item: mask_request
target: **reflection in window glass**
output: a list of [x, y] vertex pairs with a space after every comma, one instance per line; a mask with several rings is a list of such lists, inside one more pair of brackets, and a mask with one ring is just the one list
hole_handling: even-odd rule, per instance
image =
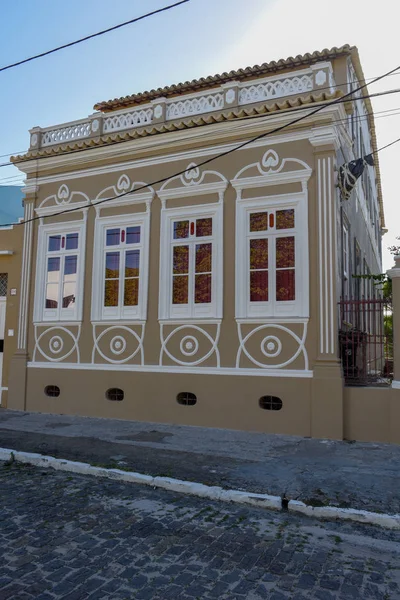
[[250, 271], [250, 301], [255, 302], [264, 302], [268, 301], [268, 270], [262, 271]]
[[173, 274], [187, 274], [189, 270], [189, 246], [173, 246]]
[[185, 221], [175, 221], [173, 225], [174, 226], [173, 237], [175, 239], [188, 238], [189, 236], [189, 221], [187, 220]]
[[106, 233], [106, 246], [120, 245], [120, 229], [118, 228], [114, 228], [112, 229], [108, 229]]
[[183, 275], [173, 276], [173, 281], [172, 304], [188, 304], [188, 275], [181, 276]]
[[52, 235], [54, 236], [49, 236], [48, 251], [59, 251], [61, 246], [61, 235]]
[[196, 236], [199, 237], [211, 236], [212, 234], [212, 218], [201, 218], [196, 220]]
[[295, 213], [294, 209], [288, 209], [284, 210], [276, 210], [276, 230], [285, 229], [290, 229], [295, 227]]
[[295, 300], [295, 269], [285, 270], [287, 269], [277, 271], [276, 276], [276, 301], [291, 301]]
[[140, 226], [133, 226], [131, 227], [127, 227], [126, 232], [126, 242], [127, 244], [140, 243], [140, 238], [141, 230]]
[[78, 233], [71, 233], [66, 235], [66, 250], [70, 250], [77, 249], [78, 247], [78, 237], [79, 237]]
[[276, 239], [276, 268], [295, 267], [295, 238], [291, 236], [292, 237], [284, 237]]
[[139, 278], [125, 279], [124, 292], [124, 306], [134, 306], [138, 305], [139, 283]]
[[264, 231], [268, 229], [268, 212], [261, 212], [259, 213], [254, 213], [250, 214], [250, 232]]

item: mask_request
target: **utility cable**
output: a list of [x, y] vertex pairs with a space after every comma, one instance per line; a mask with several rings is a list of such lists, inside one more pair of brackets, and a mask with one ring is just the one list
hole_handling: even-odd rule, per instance
[[8, 70], [29, 62], [54, 53], [66, 48], [76, 45], [93, 38], [101, 36], [105, 34], [155, 15], [169, 10], [190, 1], [191, 0], [180, 0], [180, 1], [162, 8], [155, 10], [143, 15], [90, 35], [84, 37], [74, 41], [44, 52], [0, 68], [0, 72]]
[[[400, 88], [363, 96], [353, 99], [347, 98], [360, 89], [367, 86], [365, 83], [363, 86], [335, 100], [326, 101], [322, 104], [318, 103], [319, 108], [323, 108], [335, 104], [351, 102], [355, 102], [359, 100], [374, 97], [383, 96], [400, 92]], [[239, 121], [265, 117], [266, 116], [274, 116], [291, 113], [299, 112], [312, 109], [308, 104], [307, 106], [301, 106], [260, 114], [255, 116], [241, 117], [234, 119], [230, 119], [227, 121]], [[0, 168], [10, 166], [15, 166], [22, 163], [35, 160], [37, 161], [52, 158], [56, 154], [49, 153], [48, 155], [29, 158], [13, 162], [0, 163]], [[89, 151], [95, 147], [87, 147], [59, 153], [60, 157]], [[84, 140], [77, 139], [69, 141], [64, 144], [57, 144], [39, 149], [43, 151], [49, 150], [51, 152], [52, 149], [66, 144], [83, 142]], [[122, 140], [96, 146], [97, 148], [105, 146], [110, 147], [114, 145], [121, 144], [132, 141], [132, 138], [128, 140]], [[310, 112], [306, 117], [314, 114], [314, 112]], [[126, 133], [124, 131], [115, 133]], [[200, 117], [203, 115], [193, 115]]]
[[[250, 139], [243, 142], [232, 148], [200, 162], [195, 166], [201, 167], [214, 161], [231, 154], [253, 143], [258, 140], [279, 132], [295, 124], [316, 114], [325, 109], [327, 105], [323, 105], [317, 107], [308, 114], [304, 115], [292, 120], [288, 123], [279, 126], [269, 131], [260, 134]], [[110, 202], [130, 194], [134, 194], [142, 190], [165, 182], [172, 178], [185, 174], [189, 169], [187, 166], [185, 169], [147, 184], [140, 186], [134, 190], [129, 190], [113, 197], [104, 199], [87, 205], [88, 209], [93, 206], [97, 206], [106, 202]], [[46, 218], [51, 218], [79, 210], [82, 210], [82, 207], [72, 207], [53, 213], [50, 215], [36, 216], [18, 223], [13, 223], [7, 224], [4, 226], [20, 225], [24, 225], [30, 222]], [[332, 101], [328, 106], [331, 106], [344, 100], [367, 86], [367, 84], [363, 84], [356, 89], [343, 96]], [[393, 73], [400, 70], [399, 66], [376, 78], [372, 83], [376, 82], [383, 79]]]
[[[382, 111], [375, 112], [374, 115], [375, 120], [392, 117], [400, 115], [400, 106], [397, 106], [390, 109]], [[16, 175], [2, 178], [0, 178], [0, 185], [5, 181], [21, 179], [22, 184], [24, 180], [24, 175], [25, 174], [21, 173]], [[339, 124], [346, 125], [347, 121], [347, 117], [343, 118], [330, 120], [329, 124]], [[360, 123], [368, 120], [370, 115], [360, 115], [353, 118], [355, 122]], [[295, 131], [299, 131], [307, 129], [309, 125], [302, 125], [304, 126], [295, 127], [291, 130]], [[248, 117], [248, 119], [254, 118], [256, 117]], [[263, 115], [261, 115], [257, 118], [259, 118]], [[13, 164], [12, 162], [10, 166]]]

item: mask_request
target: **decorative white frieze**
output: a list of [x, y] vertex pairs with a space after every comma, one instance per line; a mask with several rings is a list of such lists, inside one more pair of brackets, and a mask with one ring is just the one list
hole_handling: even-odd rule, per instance
[[138, 109], [104, 118], [103, 125], [103, 132], [106, 133], [118, 131], [151, 124], [153, 117], [153, 108], [151, 107], [144, 109]]
[[312, 65], [308, 68], [281, 76], [275, 75], [243, 82], [231, 81], [209, 91], [169, 98], [160, 97], [153, 100], [148, 104], [110, 114], [94, 113], [87, 119], [65, 124], [61, 126], [44, 129], [38, 127], [31, 130], [31, 149], [64, 143], [106, 133], [111, 133], [150, 125], [231, 108], [238, 105], [242, 106], [310, 92], [314, 90], [328, 89], [332, 92], [335, 85], [331, 63], [325, 62]]
[[216, 93], [207, 95], [169, 103], [167, 106], [166, 115], [167, 120], [170, 120], [183, 117], [220, 110], [224, 107], [224, 95], [221, 93]]
[[84, 122], [78, 122], [69, 126], [60, 128], [56, 128], [49, 130], [43, 132], [41, 143], [42, 147], [66, 142], [87, 137], [91, 134], [91, 121], [86, 121]]
[[239, 92], [239, 104], [241, 105], [253, 103], [311, 91], [313, 88], [313, 79], [312, 75], [304, 75], [300, 77], [297, 76], [271, 81], [258, 82], [241, 88]]

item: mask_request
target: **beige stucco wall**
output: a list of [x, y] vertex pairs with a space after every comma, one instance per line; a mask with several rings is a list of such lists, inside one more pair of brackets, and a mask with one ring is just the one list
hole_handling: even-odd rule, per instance
[[[20, 284], [23, 236], [23, 226], [16, 225], [12, 228], [0, 228], [0, 251], [12, 251], [13, 255], [0, 255], [0, 273], [8, 273], [8, 287], [6, 303], [6, 314], [4, 344], [2, 381], [0, 383], [0, 387], [8, 387], [10, 361], [16, 350], [17, 346], [18, 321], [20, 292]], [[7, 406], [8, 398], [8, 391], [4, 390], [1, 397], [1, 406]], [[16, 295], [10, 295], [10, 289], [16, 289]], [[13, 335], [8, 334], [13, 330]]]
[[372, 442], [400, 443], [400, 390], [389, 388], [377, 388], [347, 387], [344, 394], [344, 439]]
[[[75, 368], [58, 368], [55, 362], [47, 369], [48, 361], [38, 352], [37, 333], [44, 333], [40, 343], [46, 345], [55, 331], [45, 333], [50, 326], [40, 325], [35, 333], [33, 321], [34, 289], [37, 259], [38, 223], [33, 228], [30, 250], [31, 277], [28, 286], [28, 324], [26, 354], [21, 353], [15, 363], [9, 406], [18, 409], [118, 417], [132, 419], [182, 423], [334, 438], [343, 437], [343, 383], [336, 348], [336, 321], [329, 298], [336, 299], [336, 269], [334, 235], [335, 196], [334, 191], [335, 136], [327, 136], [325, 126], [329, 127], [329, 117], [319, 116], [308, 125], [316, 127], [312, 133], [302, 126], [220, 158], [203, 169], [221, 173], [229, 182], [224, 197], [223, 272], [223, 316], [218, 335], [216, 323], [201, 326], [214, 340], [219, 334], [220, 374], [211, 371], [217, 368], [215, 352], [199, 368], [209, 369], [206, 374], [188, 373], [167, 356], [162, 357], [163, 372], [157, 372], [161, 347], [158, 313], [160, 262], [160, 234], [161, 202], [157, 195], [160, 185], [155, 185], [155, 197], [151, 205], [148, 304], [148, 311], [143, 340], [144, 367], [152, 368], [153, 372], [140, 372], [140, 353], [118, 370], [94, 350], [94, 340], [107, 326], [103, 324], [92, 325], [91, 318], [92, 277], [95, 218], [95, 209], [89, 208], [87, 215], [83, 319], [81, 324], [64, 325], [78, 340], [80, 365]], [[267, 331], [279, 335], [282, 342], [282, 354], [269, 362], [269, 367], [280, 369], [278, 374], [261, 369], [261, 374], [248, 375], [245, 370], [259, 368], [243, 355], [237, 368], [236, 359], [240, 343], [235, 315], [235, 230], [237, 193], [231, 183], [242, 167], [260, 162], [269, 148], [279, 154], [279, 160], [292, 159], [306, 163], [313, 172], [307, 182], [281, 183], [243, 191], [244, 198], [291, 194], [307, 190], [308, 214], [309, 282], [308, 286], [310, 318], [295, 321], [259, 319], [242, 327], [244, 335], [260, 324], [278, 324], [284, 329]], [[66, 184], [71, 192], [83, 192], [92, 202], [104, 188], [116, 185], [120, 176], [125, 173], [132, 182], [150, 182], [168, 177], [219, 152], [222, 144], [240, 143], [275, 126], [280, 116], [274, 115], [268, 121], [238, 120], [144, 138], [108, 147], [98, 148], [59, 160], [38, 161], [39, 177], [57, 177], [57, 181], [34, 184], [26, 200], [37, 208], [48, 197], [58, 192], [62, 184]], [[217, 193], [196, 197], [194, 185], [193, 197], [168, 200], [167, 207], [182, 206], [218, 202]], [[265, 411], [258, 407], [259, 397], [266, 395], [279, 396], [283, 403], [282, 411]], [[145, 210], [145, 204], [113, 208], [112, 203], [101, 211], [102, 215], [127, 214]], [[198, 403], [192, 407], [178, 406], [175, 397], [181, 391], [191, 391], [197, 395]], [[248, 350], [258, 362], [266, 362], [259, 346], [263, 336], [257, 333], [248, 343]], [[119, 387], [125, 390], [125, 400], [120, 403], [105, 401], [105, 392], [110, 387]], [[82, 211], [59, 217], [46, 218], [46, 222], [64, 222], [82, 218]], [[45, 385], [58, 385], [62, 391], [59, 398], [48, 398], [44, 393]], [[304, 335], [305, 346], [292, 363], [279, 367], [294, 355]], [[60, 330], [57, 334], [63, 336], [66, 352], [71, 348], [72, 338]], [[105, 352], [112, 336], [108, 332], [98, 346]], [[299, 169], [299, 163], [287, 162], [281, 173]], [[171, 340], [171, 350], [178, 355], [179, 337]], [[127, 324], [137, 336], [141, 336], [141, 325]], [[78, 352], [74, 350], [66, 362], [78, 363]], [[323, 132], [324, 144], [315, 142], [319, 127]], [[345, 65], [339, 61], [336, 67], [339, 81]], [[333, 266], [321, 272], [321, 261]], [[203, 340], [198, 347], [204, 351], [208, 343]], [[130, 354], [132, 347], [128, 346], [122, 360]], [[26, 369], [26, 361], [38, 363]], [[184, 158], [172, 154], [189, 152]], [[165, 332], [171, 331], [174, 326], [166, 325]], [[326, 207], [321, 209], [321, 197]]]

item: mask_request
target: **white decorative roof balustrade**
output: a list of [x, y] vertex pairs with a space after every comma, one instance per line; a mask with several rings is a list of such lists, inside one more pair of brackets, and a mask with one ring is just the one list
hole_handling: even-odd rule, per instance
[[104, 113], [98, 112], [93, 114], [86, 119], [63, 124], [58, 127], [41, 128], [37, 127], [31, 130], [31, 149], [63, 144], [77, 140], [148, 126], [223, 110], [277, 99], [300, 94], [325, 91], [332, 92], [335, 87], [331, 62], [315, 63], [308, 68], [283, 74], [240, 82], [232, 81], [207, 90], [169, 98], [159, 97], [149, 103], [114, 112]]
[[43, 131], [41, 142], [41, 147], [46, 146], [65, 143], [69, 141], [89, 137], [91, 130], [91, 121], [86, 121], [84, 122], [77, 122], [71, 125], [65, 127], [48, 129]]

